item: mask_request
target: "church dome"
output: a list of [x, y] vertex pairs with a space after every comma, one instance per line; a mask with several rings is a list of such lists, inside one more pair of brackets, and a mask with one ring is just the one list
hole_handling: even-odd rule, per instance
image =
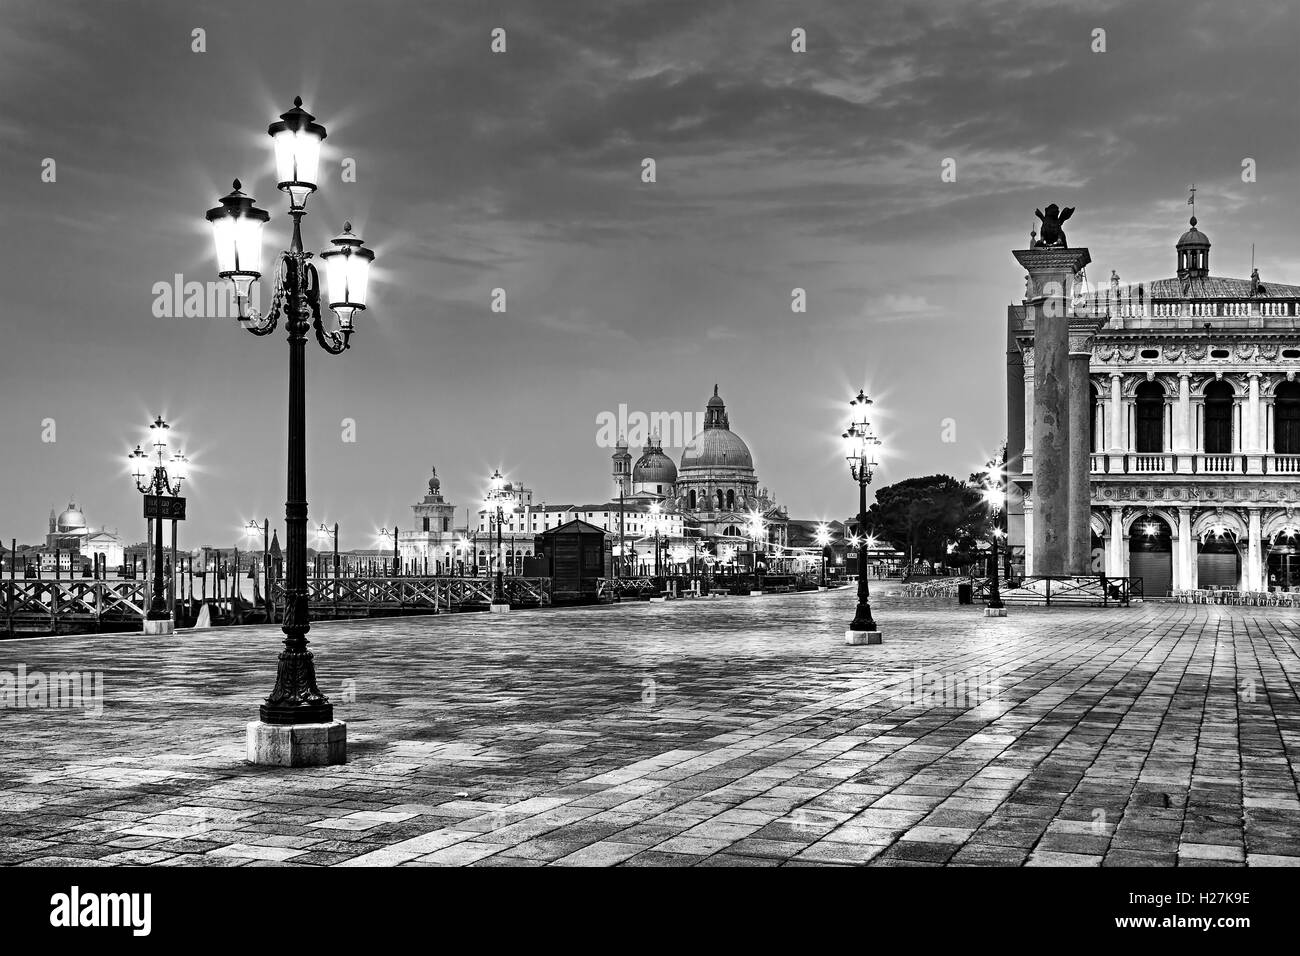
[[707, 402], [704, 429], [689, 442], [683, 452], [681, 462], [681, 471], [732, 469], [754, 470], [752, 456], [746, 443], [730, 429], [725, 404], [719, 395], [715, 384], [714, 394]]
[[677, 479], [677, 468], [671, 459], [663, 453], [660, 447], [652, 446], [646, 450], [636, 463], [633, 470], [633, 481], [637, 483], [663, 483], [668, 484], [675, 483]]
[[57, 517], [57, 529], [59, 533], [74, 533], [86, 531], [87, 526], [85, 516], [77, 507], [75, 503], [70, 502], [67, 509]]
[[739, 436], [727, 429], [714, 428], [703, 431], [688, 444], [682, 454], [682, 470], [753, 469], [753, 461], [749, 448]]

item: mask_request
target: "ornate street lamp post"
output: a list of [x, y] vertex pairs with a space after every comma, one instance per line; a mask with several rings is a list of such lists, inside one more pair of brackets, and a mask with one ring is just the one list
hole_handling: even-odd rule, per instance
[[491, 523], [495, 523], [497, 548], [495, 557], [496, 563], [490, 612], [501, 613], [510, 611], [510, 605], [504, 593], [503, 571], [502, 567], [503, 555], [502, 528], [504, 520], [505, 501], [511, 493], [506, 490], [506, 481], [497, 468], [490, 479], [489, 490], [485, 498], [485, 505], [489, 522], [489, 534], [491, 530]]
[[765, 535], [765, 527], [762, 514], [755, 512], [750, 515], [748, 526], [748, 533], [752, 541], [752, 549], [753, 569], [755, 577], [755, 586], [750, 595], [761, 595], [763, 591], [763, 576], [760, 561], [760, 553], [761, 543]]
[[[867, 505], [866, 498], [867, 489], [878, 463], [876, 449], [881, 443], [872, 431], [869, 422], [856, 416], [865, 414], [865, 407], [873, 403], [861, 389], [857, 396], [849, 402], [855, 416], [843, 436], [846, 443], [846, 456], [852, 477], [859, 487], [858, 531], [861, 536], [866, 524]], [[882, 635], [872, 617], [865, 548], [858, 547], [858, 601], [855, 616], [845, 634], [845, 643], [853, 645], [882, 643]]]
[[989, 484], [984, 493], [984, 499], [989, 508], [990, 516], [993, 526], [991, 533], [992, 543], [992, 567], [988, 600], [983, 614], [987, 617], [1006, 617], [1007, 612], [999, 592], [999, 562], [998, 545], [1002, 532], [997, 522], [1004, 507], [1006, 496], [999, 477], [996, 473], [990, 472]]
[[824, 590], [827, 586], [826, 577], [826, 562], [827, 550], [831, 541], [831, 533], [827, 524], [823, 523], [816, 528], [815, 539], [821, 550], [821, 559], [820, 588]]
[[174, 625], [168, 607], [164, 579], [163, 538], [163, 509], [157, 501], [150, 516], [149, 499], [179, 498], [181, 486], [187, 475], [188, 459], [176, 452], [168, 462], [166, 455], [168, 446], [166, 435], [171, 426], [159, 416], [150, 426], [151, 442], [154, 448], [154, 463], [149, 464], [150, 455], [138, 445], [127, 457], [138, 492], [146, 497], [146, 517], [154, 522], [153, 533], [153, 580], [150, 604], [145, 616], [144, 633], [153, 634], [173, 633]]
[[[277, 255], [272, 303], [266, 315], [245, 309], [252, 283], [261, 276], [262, 227], [270, 216], [241, 191], [240, 182], [206, 217], [213, 227], [219, 275], [234, 281], [241, 325], [258, 337], [272, 333], [284, 313], [289, 347], [285, 598], [284, 649], [280, 655], [275, 685], [259, 712], [260, 722], [249, 724], [247, 757], [252, 762], [295, 766], [343, 763], [346, 759], [346, 727], [333, 719], [332, 704], [319, 690], [306, 636], [310, 628], [307, 586], [307, 517], [305, 449], [305, 340], [310, 329], [323, 350], [335, 356], [348, 349], [355, 315], [366, 308], [369, 271], [374, 255], [351, 230], [349, 222], [322, 255], [328, 288], [322, 296], [318, 271], [302, 244], [301, 225], [307, 199], [316, 189], [320, 147], [327, 132], [295, 97], [294, 106], [267, 128], [274, 144], [278, 188], [289, 196], [292, 233], [290, 248]], [[320, 318], [322, 301], [334, 313], [336, 327], [328, 331]]]
[[390, 532], [386, 527], [381, 528], [377, 531], [377, 535], [381, 541], [391, 538], [393, 543], [393, 559], [391, 569], [391, 576], [395, 577], [399, 575], [400, 571], [400, 561], [398, 547], [398, 543], [399, 537], [398, 528], [396, 524]]
[[654, 571], [656, 578], [661, 576], [660, 534], [659, 525], [659, 521], [662, 510], [662, 506], [659, 502], [655, 502], [650, 505], [650, 515], [654, 525], [654, 534], [655, 560]]

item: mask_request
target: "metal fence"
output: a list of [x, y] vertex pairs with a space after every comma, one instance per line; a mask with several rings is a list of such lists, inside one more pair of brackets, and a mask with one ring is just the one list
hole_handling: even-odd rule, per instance
[[[1000, 582], [999, 591], [1003, 603], [1010, 604], [1053, 606], [1129, 606], [1131, 601], [1143, 599], [1143, 578], [1137, 577], [1031, 575]], [[976, 600], [987, 601], [990, 584], [986, 578], [975, 582], [974, 596]]]

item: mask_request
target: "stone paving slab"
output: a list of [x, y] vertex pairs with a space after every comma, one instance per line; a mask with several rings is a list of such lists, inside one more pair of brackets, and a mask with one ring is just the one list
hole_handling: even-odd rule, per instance
[[885, 644], [853, 647], [841, 643], [855, 595], [844, 591], [590, 608], [321, 624], [311, 631], [321, 685], [348, 726], [349, 762], [345, 766], [289, 770], [246, 765], [243, 728], [272, 684], [280, 633], [274, 628], [218, 629], [159, 638], [119, 635], [0, 642], [0, 673], [101, 672], [103, 708], [0, 708], [0, 865], [610, 866], [765, 865], [978, 866], [1300, 866], [1300, 720], [1298, 615], [1290, 609], [1148, 604], [1122, 610], [1013, 608], [1006, 619], [984, 619], [975, 608], [885, 596], [874, 601]]

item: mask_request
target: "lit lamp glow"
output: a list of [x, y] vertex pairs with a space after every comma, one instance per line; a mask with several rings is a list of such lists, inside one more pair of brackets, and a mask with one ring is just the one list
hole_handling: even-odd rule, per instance
[[207, 212], [206, 219], [212, 226], [217, 258], [219, 277], [233, 280], [240, 305], [249, 296], [251, 284], [261, 276], [262, 230], [269, 217], [268, 212], [255, 206], [253, 199], [242, 192], [240, 180], [233, 181], [233, 191], [220, 200], [220, 205]]
[[308, 196], [317, 189], [320, 147], [327, 134], [323, 126], [315, 122], [315, 117], [302, 109], [301, 97], [295, 97], [293, 108], [280, 115], [280, 120], [269, 125], [268, 132], [273, 140], [277, 173], [277, 187], [289, 195], [292, 209], [303, 209]]
[[374, 259], [374, 251], [363, 247], [363, 240], [351, 233], [351, 222], [345, 222], [343, 233], [331, 240], [333, 248], [322, 252], [320, 256], [325, 265], [328, 305], [335, 313], [341, 330], [352, 330], [354, 312], [365, 310], [370, 266]]

